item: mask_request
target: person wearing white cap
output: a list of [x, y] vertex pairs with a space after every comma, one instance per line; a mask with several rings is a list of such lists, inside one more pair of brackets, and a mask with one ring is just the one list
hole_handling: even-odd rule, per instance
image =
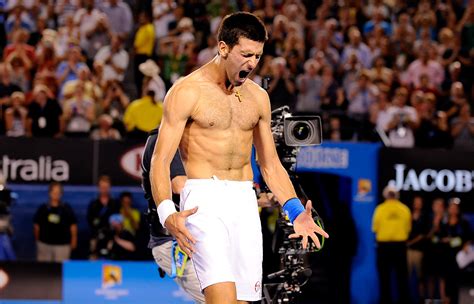
[[388, 184], [383, 191], [383, 196], [386, 200], [376, 207], [372, 221], [372, 229], [376, 236], [377, 246], [377, 265], [379, 274], [380, 288], [380, 303], [392, 303], [391, 294], [391, 274], [394, 270], [396, 275], [399, 299], [401, 303], [409, 303], [408, 294], [407, 248], [406, 242], [409, 236], [411, 229], [411, 214], [410, 209], [399, 200], [399, 191], [393, 186]]
[[153, 59], [149, 59], [143, 63], [139, 65], [140, 72], [144, 75], [143, 84], [143, 90], [142, 95], [145, 95], [148, 91], [152, 91], [154, 94], [154, 98], [155, 102], [162, 102], [164, 99], [166, 93], [166, 89], [165, 84], [161, 77], [159, 76], [160, 70], [159, 66], [158, 66]]

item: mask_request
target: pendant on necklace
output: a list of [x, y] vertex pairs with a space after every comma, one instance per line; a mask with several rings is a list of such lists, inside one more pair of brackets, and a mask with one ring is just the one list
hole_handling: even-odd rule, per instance
[[241, 91], [236, 91], [235, 94], [236, 97], [238, 98], [239, 102], [242, 102], [241, 98], [242, 96], [240, 92]]

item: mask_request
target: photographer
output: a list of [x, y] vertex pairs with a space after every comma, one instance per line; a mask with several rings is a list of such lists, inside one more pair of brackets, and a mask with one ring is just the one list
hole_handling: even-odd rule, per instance
[[388, 134], [392, 147], [414, 147], [415, 143], [414, 132], [419, 126], [419, 121], [417, 113], [413, 107], [406, 105], [408, 96], [407, 88], [401, 87], [396, 90], [392, 105], [387, 111], [387, 124], [383, 127], [385, 132], [388, 132]]

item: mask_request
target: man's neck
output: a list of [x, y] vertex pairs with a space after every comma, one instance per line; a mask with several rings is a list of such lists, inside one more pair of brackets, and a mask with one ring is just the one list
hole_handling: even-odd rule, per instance
[[224, 63], [224, 59], [220, 55], [216, 55], [210, 62], [207, 67], [210, 73], [207, 74], [208, 79], [216, 83], [224, 92], [229, 93], [233, 92], [235, 87], [228, 78], [226, 74]]

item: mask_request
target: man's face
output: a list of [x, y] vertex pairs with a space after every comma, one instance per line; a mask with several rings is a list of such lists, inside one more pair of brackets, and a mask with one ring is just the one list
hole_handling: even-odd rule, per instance
[[232, 85], [239, 86], [243, 84], [249, 75], [256, 67], [262, 55], [264, 43], [255, 41], [245, 38], [240, 38], [238, 43], [231, 49], [224, 43], [220, 41], [220, 52], [221, 56], [224, 55], [226, 73], [228, 79]]
[[110, 190], [110, 183], [109, 183], [105, 181], [100, 181], [98, 185], [99, 191], [99, 193], [105, 195], [105, 194], [109, 194]]

